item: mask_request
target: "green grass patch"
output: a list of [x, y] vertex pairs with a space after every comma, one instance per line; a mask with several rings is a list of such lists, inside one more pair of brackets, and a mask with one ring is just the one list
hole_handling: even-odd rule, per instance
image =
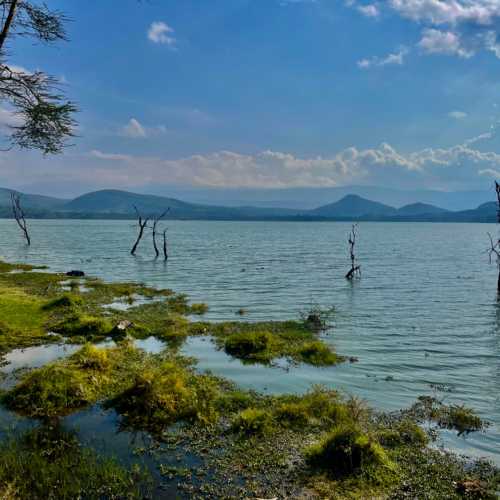
[[169, 359], [150, 366], [135, 375], [135, 379], [128, 389], [109, 402], [107, 406], [112, 407], [123, 416], [123, 425], [126, 427], [147, 429], [158, 432], [167, 426], [179, 421], [187, 421], [207, 424], [216, 421], [218, 417], [216, 402], [219, 395], [219, 387], [215, 378], [209, 376], [196, 374], [192, 370]]
[[10, 409], [26, 416], [40, 418], [47, 418], [66, 415], [90, 405], [103, 398], [112, 396], [128, 387], [136, 373], [142, 369], [145, 355], [127, 343], [123, 343], [117, 347], [106, 349], [87, 345], [67, 359], [49, 364], [41, 368], [30, 371], [23, 377], [15, 387], [3, 395], [2, 402]]
[[380, 470], [389, 471], [395, 471], [395, 465], [389, 458], [386, 452], [378, 442], [355, 426], [344, 424], [336, 427], [320, 441], [306, 449], [305, 454], [307, 462], [314, 468], [325, 470], [335, 478], [342, 478], [355, 475], [362, 476], [367, 479], [377, 481], [384, 475]]
[[228, 354], [247, 362], [268, 364], [279, 358], [287, 358], [290, 362], [305, 363], [318, 366], [330, 366], [344, 361], [345, 358], [336, 354], [333, 348], [317, 338], [317, 331], [311, 327], [306, 321], [289, 321], [255, 322], [257, 323], [237, 322], [210, 323], [202, 322], [189, 324], [189, 335], [210, 335], [214, 337], [218, 347], [224, 349]]

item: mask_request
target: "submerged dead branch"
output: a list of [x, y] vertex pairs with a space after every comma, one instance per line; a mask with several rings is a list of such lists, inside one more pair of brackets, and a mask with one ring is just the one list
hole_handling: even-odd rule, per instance
[[[487, 233], [490, 240], [490, 247], [488, 250], [490, 265], [495, 259], [497, 266], [498, 273], [497, 282], [497, 292], [500, 299], [500, 238], [496, 237], [496, 241], [491, 234], [492, 233]], [[500, 184], [495, 180], [495, 187], [497, 199], [497, 223], [500, 223]]]
[[11, 192], [11, 199], [13, 215], [18, 225], [22, 232], [28, 246], [32, 245], [31, 244], [31, 240], [28, 229], [24, 211], [21, 205], [21, 196], [19, 193]]
[[139, 230], [137, 238], [133, 246], [131, 251], [131, 255], [135, 255], [135, 253], [140, 242], [143, 236], [145, 228], [146, 228], [149, 221], [148, 217], [143, 218], [136, 206], [134, 206], [134, 209], [137, 215], [138, 221], [138, 226]]
[[357, 224], [353, 224], [348, 239], [350, 259], [351, 261], [351, 268], [348, 272], [345, 277], [346, 279], [351, 280], [357, 277], [361, 277], [361, 266], [356, 263], [355, 248], [357, 233]]
[[[157, 226], [160, 221], [169, 213], [170, 209], [170, 207], [163, 212], [159, 215], [155, 217], [154, 217], [153, 221], [152, 232], [153, 245], [156, 257], [157, 258], [159, 257], [160, 253], [158, 249], [156, 240], [157, 230]], [[164, 239], [164, 255], [166, 251], [165, 248], [165, 232], [163, 233]]]

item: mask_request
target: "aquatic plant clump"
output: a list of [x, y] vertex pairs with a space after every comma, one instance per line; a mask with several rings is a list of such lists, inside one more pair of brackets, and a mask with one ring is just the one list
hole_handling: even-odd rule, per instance
[[3, 395], [2, 402], [10, 409], [27, 416], [41, 418], [53, 417], [66, 415], [94, 403], [103, 398], [108, 397], [124, 389], [129, 384], [133, 374], [143, 366], [143, 353], [127, 344], [108, 349], [87, 345], [66, 360], [52, 363], [27, 373], [14, 388], [8, 391]]
[[361, 473], [370, 477], [376, 477], [376, 468], [381, 467], [394, 471], [395, 466], [390, 460], [384, 449], [372, 438], [354, 426], [343, 424], [336, 427], [318, 443], [311, 446], [305, 451], [306, 459], [311, 466], [326, 470], [334, 477], [343, 477]]
[[219, 394], [219, 390], [216, 380], [208, 376], [198, 375], [183, 367], [170, 361], [166, 361], [157, 366], [152, 366], [137, 374], [133, 383], [129, 388], [108, 403], [107, 406], [112, 407], [125, 418], [124, 425], [136, 428], [146, 428], [152, 430], [162, 429], [166, 426], [179, 421], [195, 421], [207, 424], [216, 420], [218, 415], [215, 402]]
[[266, 410], [255, 408], [247, 408], [236, 415], [236, 416], [232, 424], [232, 430], [246, 435], [259, 434], [264, 434], [270, 431], [272, 424], [272, 417]]
[[484, 430], [489, 424], [481, 419], [473, 410], [462, 405], [453, 404], [448, 406], [441, 401], [434, 397], [426, 396], [421, 396], [411, 408], [403, 413], [420, 421], [428, 421], [433, 422], [439, 426], [439, 427], [457, 431], [459, 435], [477, 431]]

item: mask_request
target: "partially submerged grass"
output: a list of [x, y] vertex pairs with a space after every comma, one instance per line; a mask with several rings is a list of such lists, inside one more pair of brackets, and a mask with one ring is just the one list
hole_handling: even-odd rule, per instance
[[466, 434], [476, 431], [484, 430], [489, 424], [481, 419], [474, 410], [463, 405], [454, 404], [448, 405], [434, 397], [426, 396], [421, 396], [413, 406], [404, 413], [421, 422], [429, 421], [435, 423], [441, 428], [456, 430], [459, 435]]
[[7, 500], [37, 498], [70, 499], [79, 498], [143, 498], [151, 494], [151, 482], [147, 474], [137, 466], [131, 469], [127, 469], [119, 464], [116, 460], [99, 456], [89, 448], [82, 447], [74, 434], [69, 433], [58, 427], [49, 426], [32, 430], [23, 435], [4, 440], [0, 445], [0, 498]]
[[66, 360], [51, 363], [41, 368], [33, 370], [24, 375], [15, 387], [3, 395], [2, 402], [10, 409], [28, 417], [47, 418], [66, 415], [90, 405], [101, 399], [113, 395], [127, 387], [130, 383], [134, 373], [142, 368], [144, 354], [127, 343], [124, 343], [114, 348], [104, 349], [89, 345], [85, 346]]
[[301, 362], [317, 366], [330, 366], [343, 362], [345, 358], [336, 354], [333, 348], [317, 338], [317, 331], [304, 321], [278, 321], [250, 323], [241, 322], [205, 323], [192, 323], [189, 327], [189, 334], [194, 335], [212, 335], [219, 347], [223, 348], [225, 352], [246, 362], [268, 364], [280, 358], [285, 358], [292, 362], [299, 363]]

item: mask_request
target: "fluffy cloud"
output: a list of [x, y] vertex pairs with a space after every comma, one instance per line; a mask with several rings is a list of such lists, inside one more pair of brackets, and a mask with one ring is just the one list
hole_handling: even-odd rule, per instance
[[176, 159], [137, 155], [115, 151], [93, 150], [85, 154], [66, 153], [62, 156], [44, 159], [42, 169], [39, 156], [28, 152], [0, 152], [0, 185], [22, 187], [22, 182], [29, 182], [30, 191], [57, 186], [60, 191], [88, 190], [103, 188], [140, 189], [149, 185], [185, 185], [223, 187], [286, 188], [291, 187], [353, 185], [390, 185], [396, 188], [427, 188], [451, 190], [464, 189], [484, 189], [489, 183], [489, 177], [496, 177], [500, 169], [500, 154], [478, 148], [479, 143], [486, 145], [492, 138], [492, 133], [488, 132], [448, 148], [427, 148], [412, 152], [401, 152], [386, 142], [374, 148], [347, 147], [333, 155], [302, 157], [286, 152], [268, 150], [253, 154], [225, 151], [187, 156]]
[[152, 23], [147, 33], [148, 39], [154, 43], [160, 44], [164, 44], [174, 49], [176, 45], [176, 39], [174, 36], [175, 30], [169, 26], [165, 23], [161, 21], [157, 21]]
[[459, 35], [450, 31], [442, 31], [435, 29], [425, 29], [422, 34], [422, 37], [418, 45], [424, 52], [431, 54], [437, 54], [456, 55], [463, 58], [471, 58], [474, 54], [474, 50], [467, 49], [463, 46]]
[[266, 187], [283, 188], [288, 187], [349, 185], [355, 183], [381, 185], [388, 183], [396, 187], [429, 187], [447, 189], [463, 189], [472, 185], [484, 186], [484, 175], [492, 175], [491, 171], [500, 170], [500, 154], [476, 149], [473, 145], [482, 140], [490, 138], [490, 134], [482, 134], [461, 144], [448, 148], [429, 148], [404, 154], [385, 142], [376, 148], [361, 149], [354, 147], [347, 148], [332, 156], [321, 156], [302, 158], [289, 153], [268, 150], [255, 154], [244, 154], [228, 151], [170, 159], [93, 151], [87, 156], [88, 164], [84, 169], [79, 169], [76, 175], [82, 175], [101, 180], [108, 187], [131, 188], [151, 184], [174, 184], [221, 187]]
[[469, 58], [481, 50], [488, 50], [500, 58], [500, 44], [499, 40], [500, 32], [500, 0], [388, 0], [384, 3], [376, 4], [376, 10], [363, 5], [358, 4], [355, 0], [351, 0], [348, 4], [354, 7], [365, 16], [377, 13], [371, 17], [378, 17], [382, 8], [395, 12], [400, 16], [422, 26], [422, 35], [418, 45], [424, 54], [441, 54]]
[[455, 25], [467, 23], [483, 26], [492, 25], [500, 15], [500, 0], [494, 0], [389, 0], [389, 6], [396, 11], [402, 16], [418, 22], [426, 22], [436, 25], [442, 25], [444, 24]]
[[167, 128], [163, 125], [159, 125], [152, 127], [147, 127], [139, 122], [136, 118], [131, 118], [128, 123], [119, 130], [119, 135], [130, 138], [135, 139], [142, 139], [150, 137], [154, 137], [165, 134], [168, 132]]
[[375, 4], [369, 4], [365, 5], [361, 5], [357, 6], [357, 10], [362, 14], [367, 17], [370, 17], [375, 18], [379, 16], [380, 12], [378, 6]]
[[385, 57], [381, 58], [375, 56], [370, 58], [366, 58], [362, 59], [357, 62], [358, 67], [362, 69], [368, 69], [374, 67], [383, 67], [389, 65], [403, 65], [405, 56], [407, 55], [408, 51], [406, 48], [401, 48], [398, 52], [389, 54]]
[[141, 125], [139, 121], [134, 118], [131, 118], [126, 126], [123, 127], [123, 134], [128, 137], [133, 138], [145, 138], [147, 135], [145, 128]]

